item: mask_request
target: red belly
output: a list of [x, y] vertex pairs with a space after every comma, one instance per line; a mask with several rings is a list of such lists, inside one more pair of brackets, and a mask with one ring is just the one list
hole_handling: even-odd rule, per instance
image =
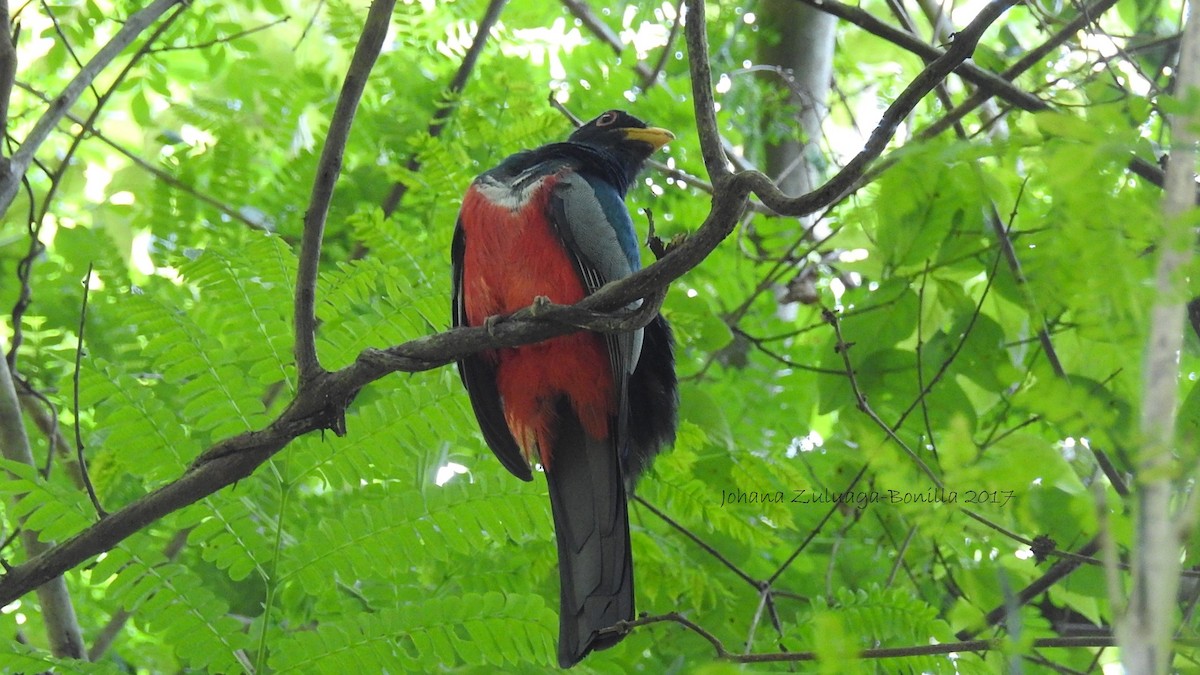
[[[494, 204], [472, 187], [466, 194], [461, 215], [464, 232], [463, 291], [468, 323], [474, 326], [482, 325], [488, 316], [508, 314], [531, 304], [538, 295], [558, 304], [573, 304], [587, 294], [572, 261], [546, 217], [548, 197], [557, 178], [550, 175], [517, 212]], [[529, 460], [536, 451], [543, 466], [550, 466], [557, 399], [565, 395], [587, 434], [607, 439], [615, 398], [606, 340], [598, 334], [581, 332], [525, 346], [484, 353], [496, 366], [497, 384], [509, 429]]]

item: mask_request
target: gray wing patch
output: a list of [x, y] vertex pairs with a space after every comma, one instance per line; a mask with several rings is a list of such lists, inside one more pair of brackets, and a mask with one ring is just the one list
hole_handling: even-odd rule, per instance
[[[608, 282], [629, 276], [634, 270], [622, 249], [617, 234], [592, 186], [578, 174], [570, 172], [561, 176], [556, 186], [551, 219], [568, 245], [568, 250], [576, 256], [581, 276], [590, 295]], [[639, 359], [643, 340], [643, 329], [616, 336], [617, 348], [612, 357], [624, 363], [614, 363], [614, 373], [632, 373]], [[629, 308], [637, 308], [642, 303], [638, 300], [630, 304]]]

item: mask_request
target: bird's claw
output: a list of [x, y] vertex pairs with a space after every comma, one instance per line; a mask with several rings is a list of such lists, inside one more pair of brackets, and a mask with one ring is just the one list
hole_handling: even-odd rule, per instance
[[497, 315], [490, 315], [485, 318], [483, 325], [489, 335], [495, 337], [495, 328], [498, 322], [501, 317]]
[[547, 296], [541, 295], [537, 295], [533, 300], [530, 307], [531, 316], [536, 317], [543, 313], [548, 308], [553, 304]]

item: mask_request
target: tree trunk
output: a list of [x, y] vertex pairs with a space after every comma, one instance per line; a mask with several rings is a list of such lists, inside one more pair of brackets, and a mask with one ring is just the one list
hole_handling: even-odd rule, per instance
[[789, 0], [765, 0], [761, 5], [761, 25], [778, 30], [779, 41], [771, 45], [765, 40], [760, 43], [759, 58], [761, 65], [778, 66], [790, 81], [790, 103], [798, 109], [797, 122], [802, 134], [767, 144], [765, 170], [785, 193], [796, 195], [810, 191], [817, 184], [816, 165], [812, 160], [817, 156], [822, 122], [828, 114], [827, 99], [831, 82], [836, 17]]

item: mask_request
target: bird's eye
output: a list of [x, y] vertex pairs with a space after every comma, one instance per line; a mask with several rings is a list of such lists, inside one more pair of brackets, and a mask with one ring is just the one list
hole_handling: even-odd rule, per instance
[[617, 121], [618, 115], [616, 111], [609, 111], [599, 117], [596, 122], [596, 126], [601, 127], [609, 126]]

